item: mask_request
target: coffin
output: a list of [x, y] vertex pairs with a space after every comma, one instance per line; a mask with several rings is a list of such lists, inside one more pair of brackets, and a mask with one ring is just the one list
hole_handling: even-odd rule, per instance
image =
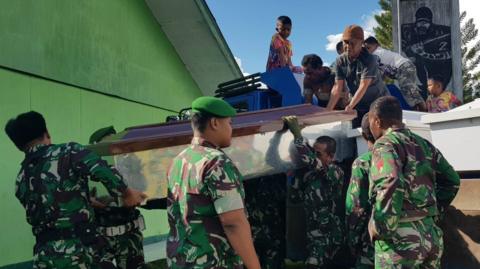
[[[341, 159], [349, 155], [353, 156], [354, 151], [348, 143], [344, 129], [348, 128], [350, 121], [356, 116], [355, 112], [335, 111], [327, 111], [322, 108], [310, 105], [299, 105], [294, 106], [241, 113], [233, 119], [233, 134], [232, 145], [224, 150], [237, 166], [245, 179], [249, 179], [264, 175], [281, 173], [297, 167], [293, 160], [291, 148], [293, 137], [289, 132], [282, 132], [283, 126], [282, 116], [296, 115], [301, 125], [306, 127], [301, 131], [307, 138], [312, 140], [321, 135], [330, 135], [337, 140], [340, 153], [336, 157]], [[167, 182], [166, 174], [172, 159], [190, 144], [193, 135], [189, 121], [182, 121], [173, 123], [148, 125], [132, 127], [97, 144], [88, 147], [101, 156], [113, 156], [114, 165], [123, 175], [129, 186], [144, 191], [151, 198], [164, 198], [167, 194]]]

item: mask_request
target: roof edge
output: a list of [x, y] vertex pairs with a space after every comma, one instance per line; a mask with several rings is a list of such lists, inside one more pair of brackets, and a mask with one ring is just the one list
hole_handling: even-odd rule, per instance
[[228, 61], [230, 67], [233, 73], [237, 75], [237, 77], [243, 77], [243, 74], [234, 56], [223, 35], [223, 34], [218, 25], [215, 18], [212, 13], [208, 5], [205, 0], [194, 0], [201, 13], [206, 20], [208, 24], [210, 30], [215, 39], [219, 45], [222, 52]]

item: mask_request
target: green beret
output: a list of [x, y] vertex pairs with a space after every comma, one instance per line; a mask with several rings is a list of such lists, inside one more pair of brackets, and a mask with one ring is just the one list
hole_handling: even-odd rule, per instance
[[211, 114], [218, 117], [232, 117], [236, 115], [236, 111], [232, 106], [222, 99], [214, 97], [207, 96], [203, 96], [198, 98], [192, 102], [192, 112], [197, 113], [201, 113], [203, 112]]
[[99, 129], [93, 133], [90, 137], [89, 142], [91, 144], [98, 143], [104, 138], [109, 135], [116, 134], [116, 132], [113, 126], [108, 126], [110, 127], [107, 127]]

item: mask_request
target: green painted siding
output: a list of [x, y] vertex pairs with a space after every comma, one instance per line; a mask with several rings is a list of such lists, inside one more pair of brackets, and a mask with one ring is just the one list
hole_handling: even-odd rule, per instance
[[193, 95], [200, 95], [199, 89], [151, 13], [143, 0], [85, 0], [79, 1], [67, 0], [23, 0], [21, 1], [2, 1], [0, 14], [0, 65], [10, 68], [90, 89], [107, 93], [177, 111], [190, 101]]
[[[163, 122], [166, 116], [189, 105], [201, 92], [144, 2], [135, 0], [84, 0], [80, 1], [50, 0], [39, 1], [25, 0], [21, 1], [3, 1], [0, 11], [0, 97], [0, 169], [0, 210], [2, 217], [0, 224], [0, 267], [16, 268], [29, 267], [34, 241], [30, 226], [26, 223], [24, 210], [14, 195], [15, 180], [23, 154], [15, 148], [3, 131], [6, 121], [20, 113], [32, 110], [38, 111], [44, 115], [54, 143], [73, 141], [87, 143], [89, 135], [99, 128], [113, 124], [118, 131], [129, 126]], [[144, 233], [145, 237], [158, 236], [168, 232], [165, 212], [159, 210], [143, 211], [148, 229]]]

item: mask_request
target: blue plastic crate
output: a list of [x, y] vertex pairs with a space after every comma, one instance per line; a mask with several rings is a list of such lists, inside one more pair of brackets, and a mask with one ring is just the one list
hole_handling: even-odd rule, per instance
[[230, 104], [239, 111], [244, 112], [249, 111], [253, 111], [281, 106], [281, 96], [278, 95], [270, 91], [256, 90], [251, 92], [244, 94], [236, 96], [224, 98], [224, 100]]

